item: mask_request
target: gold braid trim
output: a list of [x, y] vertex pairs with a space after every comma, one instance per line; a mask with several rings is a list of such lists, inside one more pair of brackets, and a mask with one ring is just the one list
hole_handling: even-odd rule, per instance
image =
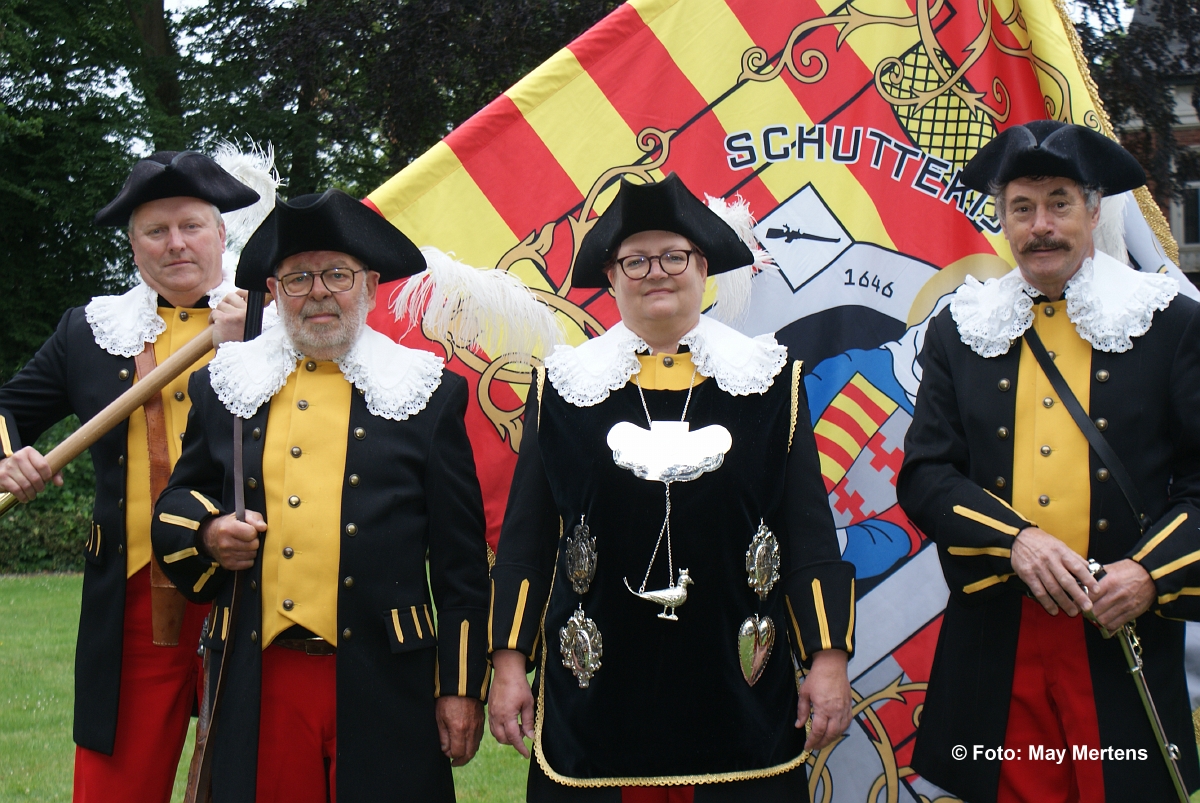
[[[1098, 92], [1098, 88], [1092, 76], [1075, 27], [1067, 11], [1065, 0], [1053, 0], [1069, 44], [1097, 115], [1102, 133], [1114, 140], [1119, 142]], [[1145, 185], [1134, 190], [1134, 195], [1146, 221], [1171, 260], [1178, 266], [1180, 262], [1179, 247], [1170, 230], [1168, 222]]]
[[799, 408], [799, 387], [802, 375], [803, 361], [797, 360], [793, 362], [791, 395], [790, 416], [790, 425], [788, 441], [788, 450], [789, 454], [792, 446], [798, 418]]

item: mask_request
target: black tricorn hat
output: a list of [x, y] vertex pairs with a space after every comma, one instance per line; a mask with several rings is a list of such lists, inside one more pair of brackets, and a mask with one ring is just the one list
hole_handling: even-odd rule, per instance
[[223, 213], [249, 206], [259, 200], [259, 194], [235, 178], [209, 157], [194, 151], [159, 151], [136, 163], [118, 195], [94, 216], [94, 224], [109, 226], [124, 226], [128, 224], [132, 213], [137, 207], [147, 202], [172, 197], [195, 197], [213, 204]]
[[994, 185], [1002, 185], [1014, 179], [1033, 176], [1069, 178], [1082, 185], [1102, 188], [1105, 195], [1117, 194], [1142, 186], [1146, 180], [1145, 173], [1134, 157], [1118, 143], [1099, 133], [1083, 126], [1048, 120], [1038, 120], [1011, 127], [999, 134], [977, 152], [962, 171], [961, 180], [970, 188], [990, 194]]
[[336, 251], [348, 254], [380, 274], [380, 281], [387, 282], [410, 276], [425, 269], [427, 264], [420, 250], [396, 227], [368, 206], [340, 190], [331, 189], [321, 194], [302, 195], [290, 201], [277, 200], [276, 206], [250, 238], [240, 256], [234, 283], [241, 289], [266, 291], [266, 281], [281, 261], [294, 254], [310, 251]]
[[618, 193], [610, 206], [598, 219], [582, 241], [574, 269], [573, 286], [588, 288], [602, 288], [610, 285], [603, 269], [626, 238], [644, 231], [661, 230], [680, 234], [694, 243], [707, 259], [709, 276], [750, 265], [755, 261], [753, 255], [734, 230], [687, 189], [674, 172], [662, 181], [650, 184], [637, 184], [622, 178]]

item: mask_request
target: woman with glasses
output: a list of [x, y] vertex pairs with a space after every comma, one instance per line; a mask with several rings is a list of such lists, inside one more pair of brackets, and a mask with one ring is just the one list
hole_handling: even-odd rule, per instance
[[[672, 175], [656, 185], [622, 184], [612, 204], [583, 240], [574, 270], [575, 287], [611, 287], [622, 320], [603, 334], [575, 348], [560, 346], [537, 373], [527, 400], [524, 435], [492, 578], [491, 638], [495, 675], [490, 695], [491, 729], [496, 738], [529, 756], [523, 737], [534, 738], [527, 800], [615, 803], [807, 800], [807, 752], [835, 742], [849, 724], [851, 699], [845, 664], [853, 642], [853, 565], [842, 562], [810, 424], [800, 367], [770, 335], [751, 339], [700, 313], [707, 277], [750, 266], [754, 255], [737, 233]], [[525, 676], [531, 666], [537, 669], [536, 698]]]

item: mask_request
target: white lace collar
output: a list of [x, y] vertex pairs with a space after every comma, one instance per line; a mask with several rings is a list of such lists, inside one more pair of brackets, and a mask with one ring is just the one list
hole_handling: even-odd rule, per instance
[[[365, 325], [358, 339], [347, 354], [336, 362], [345, 379], [362, 392], [370, 414], [393, 420], [404, 420], [424, 409], [431, 395], [440, 385], [444, 363], [442, 358], [421, 350], [407, 348]], [[294, 348], [282, 324], [247, 342], [230, 342], [223, 344], [209, 365], [212, 388], [230, 413], [249, 419], [285, 385], [303, 354]]]
[[[154, 343], [159, 335], [166, 329], [166, 324], [158, 314], [158, 294], [141, 279], [130, 291], [120, 295], [99, 296], [92, 299], [85, 308], [86, 321], [90, 324], [96, 344], [114, 356], [133, 357], [140, 353], [147, 342]], [[235, 290], [231, 277], [226, 276], [218, 286], [208, 292], [208, 303], [210, 308], [215, 308], [227, 294]]]
[[[603, 334], [576, 347], [559, 345], [545, 361], [548, 377], [561, 397], [575, 406], [588, 407], [604, 401], [611, 392], [624, 386], [641, 369], [636, 354], [650, 352], [649, 345], [619, 321]], [[787, 359], [786, 349], [769, 334], [751, 338], [711, 318], [702, 315], [699, 322], [679, 343], [689, 349], [698, 372], [715, 380], [720, 389], [733, 395], [765, 394]]]
[[[1177, 280], [1165, 275], [1135, 271], [1098, 250], [1093, 258], [1088, 258], [1064, 288], [1067, 314], [1079, 334], [1095, 348], [1107, 352], [1121, 353], [1133, 348], [1132, 338], [1144, 335], [1151, 327], [1153, 314], [1166, 308], [1179, 291]], [[957, 325], [961, 340], [980, 356], [988, 358], [1006, 354], [1011, 346], [1033, 323], [1033, 300], [1040, 292], [1024, 280], [1016, 268], [1004, 276], [981, 283], [969, 275], [950, 303], [951, 313]]]

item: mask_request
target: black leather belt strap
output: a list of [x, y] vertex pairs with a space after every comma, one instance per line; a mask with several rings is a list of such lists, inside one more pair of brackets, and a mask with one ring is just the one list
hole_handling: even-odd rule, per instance
[[1085, 411], [1056, 366], [1032, 325], [1024, 334], [1024, 339], [1050, 383], [1079, 429], [1118, 485], [1137, 521], [1140, 532], [1144, 533], [1150, 523], [1145, 515], [1141, 498], [1130, 476], [1121, 461]]

